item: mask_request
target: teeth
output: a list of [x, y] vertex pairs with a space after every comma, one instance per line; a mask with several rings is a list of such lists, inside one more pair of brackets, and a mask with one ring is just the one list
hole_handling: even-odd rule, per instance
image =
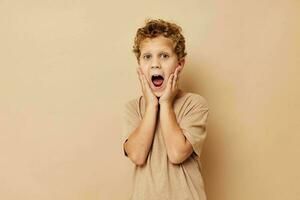
[[160, 76], [164, 77], [163, 76], [159, 74], [156, 74], [152, 75], [152, 77], [156, 77]]
[[151, 79], [153, 80], [156, 76], [157, 77], [161, 76], [163, 79], [163, 76], [159, 74], [156, 74], [152, 75]]

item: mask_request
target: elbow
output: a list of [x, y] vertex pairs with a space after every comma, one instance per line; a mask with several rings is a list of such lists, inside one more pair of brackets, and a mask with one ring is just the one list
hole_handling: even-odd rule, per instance
[[146, 158], [145, 158], [141, 156], [136, 156], [132, 158], [133, 163], [138, 166], [143, 166], [146, 162]]
[[173, 154], [175, 155], [169, 156], [169, 161], [173, 164], [177, 165], [181, 164], [184, 160], [177, 154]]
[[191, 144], [189, 143], [187, 144], [189, 144], [186, 148], [179, 150], [177, 149], [176, 151], [172, 152], [172, 153], [169, 157], [170, 162], [174, 164], [180, 164], [184, 162], [190, 157], [193, 152], [193, 148]]
[[178, 165], [184, 162], [189, 157], [190, 153], [177, 153], [179, 152], [175, 153], [174, 154], [169, 156], [169, 161], [173, 164]]
[[139, 154], [134, 154], [129, 156], [131, 160], [135, 165], [139, 166], [143, 166], [146, 162], [147, 159], [145, 158], [148, 158], [143, 155]]
[[173, 158], [171, 159], [172, 158], [169, 159], [171, 163], [175, 165], [179, 165], [179, 164], [183, 163], [184, 160], [177, 158]]
[[136, 165], [140, 167], [144, 166], [146, 162], [145, 160], [136, 160], [135, 162], [135, 166]]
[[139, 166], [143, 166], [146, 162], [147, 156], [146, 157], [143, 153], [135, 151], [129, 150], [126, 144], [124, 146], [124, 151], [126, 156], [130, 158], [130, 159], [135, 165]]

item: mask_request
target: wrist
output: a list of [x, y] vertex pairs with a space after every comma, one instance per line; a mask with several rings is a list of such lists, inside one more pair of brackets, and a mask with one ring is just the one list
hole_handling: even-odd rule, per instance
[[172, 103], [168, 101], [163, 101], [158, 104], [160, 104], [160, 108], [172, 108]]
[[154, 110], [155, 112], [158, 108], [158, 102], [157, 104], [155, 103], [151, 104], [146, 105], [146, 110], [153, 111]]

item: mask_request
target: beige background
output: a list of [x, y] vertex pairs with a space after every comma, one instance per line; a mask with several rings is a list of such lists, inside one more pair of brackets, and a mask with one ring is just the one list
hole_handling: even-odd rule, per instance
[[300, 49], [300, 4], [298, 0], [224, 1], [220, 0], [158, 1], [105, 1], [53, 0], [45, 1], [0, 0], [0, 186], [0, 199], [7, 200], [124, 200], [131, 188], [131, 173], [134, 165], [123, 154], [120, 141], [121, 127], [121, 110], [124, 103], [140, 94], [140, 88], [135, 69], [138, 65], [131, 50], [135, 30], [142, 25], [146, 17], [158, 17], [175, 22], [182, 26], [187, 42], [187, 62], [181, 76], [180, 85], [184, 90], [200, 94], [208, 100], [210, 107], [208, 135], [203, 154], [204, 176], [209, 200], [293, 200], [300, 199], [299, 185], [300, 175], [300, 125], [299, 121], [300, 105], [299, 79]]

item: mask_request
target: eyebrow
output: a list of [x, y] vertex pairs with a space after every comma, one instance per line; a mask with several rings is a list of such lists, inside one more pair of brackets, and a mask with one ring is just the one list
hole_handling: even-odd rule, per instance
[[[170, 52], [166, 50], [162, 50], [158, 53], [160, 54], [162, 53], [166, 53], [170, 54]], [[140, 55], [151, 54], [150, 52], [146, 52]]]

